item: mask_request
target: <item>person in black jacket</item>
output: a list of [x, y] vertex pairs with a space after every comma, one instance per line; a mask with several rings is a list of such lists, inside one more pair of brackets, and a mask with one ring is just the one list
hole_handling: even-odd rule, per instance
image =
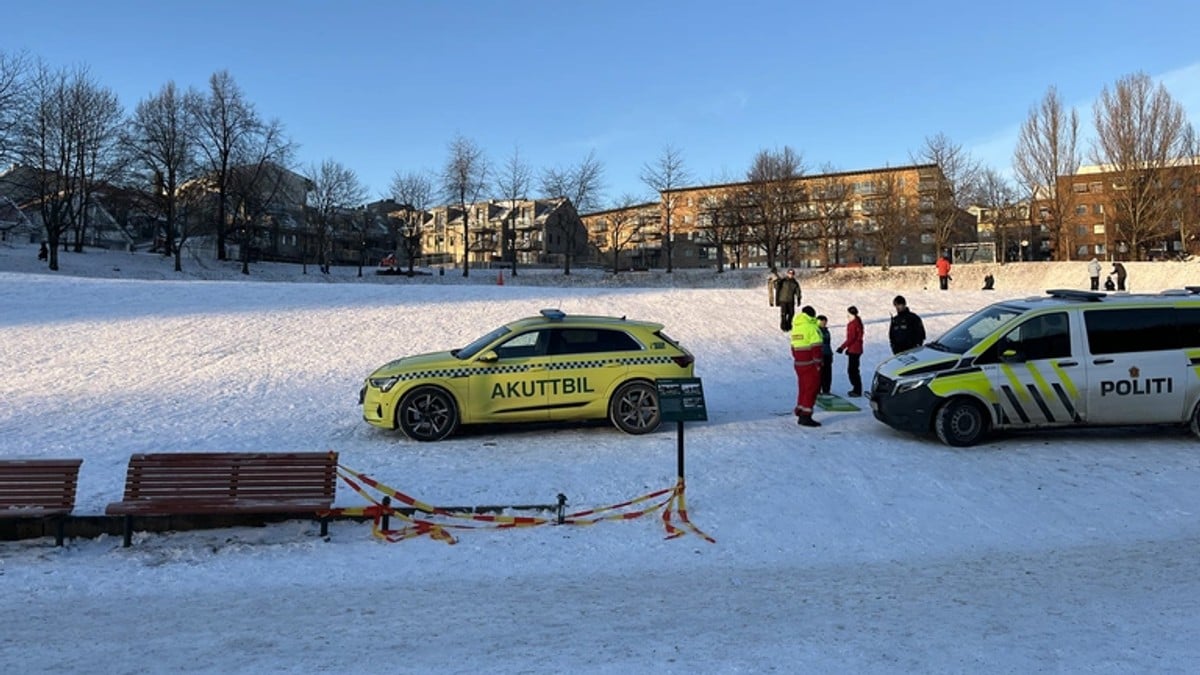
[[786, 276], [776, 281], [775, 305], [780, 308], [781, 320], [781, 330], [791, 331], [795, 310], [800, 304], [802, 294], [800, 285], [796, 277], [795, 269], [787, 269]]
[[896, 313], [892, 317], [889, 329], [889, 339], [892, 353], [897, 354], [922, 345], [926, 337], [924, 326], [920, 317], [908, 309], [905, 298], [898, 294], [893, 302]]

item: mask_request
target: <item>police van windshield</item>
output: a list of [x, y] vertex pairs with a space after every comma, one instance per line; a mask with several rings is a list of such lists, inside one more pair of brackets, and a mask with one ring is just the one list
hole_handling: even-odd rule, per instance
[[478, 338], [463, 348], [452, 350], [451, 354], [455, 357], [461, 360], [470, 359], [483, 349], [494, 342], [501, 337], [511, 332], [509, 328], [505, 326], [501, 326], [486, 334]]
[[1005, 305], [994, 305], [983, 309], [962, 321], [928, 346], [945, 351], [961, 354], [969, 350], [1004, 324], [1025, 313], [1026, 309]]

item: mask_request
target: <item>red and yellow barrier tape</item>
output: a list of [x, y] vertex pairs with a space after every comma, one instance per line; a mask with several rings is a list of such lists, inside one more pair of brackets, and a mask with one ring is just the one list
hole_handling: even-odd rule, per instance
[[[711, 543], [716, 541], [690, 522], [687, 512], [684, 481], [680, 477], [673, 487], [656, 491], [622, 503], [577, 512], [563, 516], [562, 520], [536, 517], [478, 514], [449, 511], [427, 504], [367, 476], [339, 464], [338, 474], [347, 485], [369, 502], [369, 506], [331, 509], [327, 515], [369, 516], [372, 520], [372, 535], [381, 540], [394, 542], [425, 535], [450, 545], [458, 541], [448, 530], [479, 529], [501, 529], [538, 526], [548, 524], [591, 525], [608, 520], [631, 520], [662, 509], [662, 520], [669, 540], [681, 537], [689, 531]], [[638, 510], [610, 514], [610, 512], [645, 503], [666, 495], [665, 499]], [[400, 519], [405, 525], [398, 529], [384, 528], [385, 517]], [[482, 523], [487, 525], [437, 522], [428, 517], [436, 517]], [[406, 505], [414, 511], [412, 516], [397, 510], [396, 502]], [[378, 498], [362, 486], [366, 486], [386, 496]], [[678, 515], [681, 526], [672, 525], [673, 513]], [[385, 504], [384, 497], [393, 502]], [[417, 517], [417, 512], [428, 515]]]

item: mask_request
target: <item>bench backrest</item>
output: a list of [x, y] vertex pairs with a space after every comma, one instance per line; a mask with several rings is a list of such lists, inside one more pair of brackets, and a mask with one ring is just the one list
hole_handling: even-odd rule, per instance
[[0, 509], [38, 508], [70, 512], [74, 507], [81, 459], [49, 459], [45, 460], [0, 460]]
[[161, 453], [132, 455], [129, 462], [123, 501], [154, 500], [180, 501], [185, 500], [207, 501], [238, 500], [299, 501], [333, 501], [336, 487], [337, 452], [314, 452], [310, 453]]

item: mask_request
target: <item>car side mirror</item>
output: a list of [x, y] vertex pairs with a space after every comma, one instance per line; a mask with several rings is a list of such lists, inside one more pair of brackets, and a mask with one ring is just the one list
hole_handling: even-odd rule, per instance
[[499, 360], [498, 354], [494, 351], [489, 350], [489, 351], [480, 354], [477, 360], [481, 362], [489, 363], [493, 363]]

